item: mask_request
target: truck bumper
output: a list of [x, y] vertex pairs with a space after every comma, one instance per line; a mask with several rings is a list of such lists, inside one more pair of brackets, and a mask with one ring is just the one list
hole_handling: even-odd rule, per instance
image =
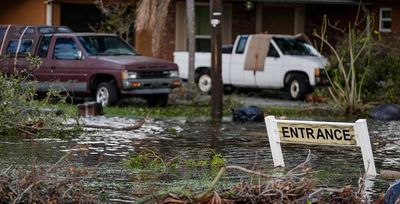
[[315, 80], [316, 86], [321, 86], [319, 87], [324, 86], [330, 86], [330, 84], [328, 79], [325, 75], [325, 77], [316, 77]]
[[124, 80], [123, 83], [123, 88], [121, 91], [122, 94], [127, 95], [137, 95], [158, 94], [167, 94], [171, 93], [173, 88], [180, 87], [182, 83], [181, 79], [177, 78], [162, 78], [160, 79], [146, 79]]
[[320, 87], [329, 86], [330, 86], [329, 78], [329, 74], [326, 70], [322, 69], [319, 69], [318, 74], [315, 75], [315, 85]]

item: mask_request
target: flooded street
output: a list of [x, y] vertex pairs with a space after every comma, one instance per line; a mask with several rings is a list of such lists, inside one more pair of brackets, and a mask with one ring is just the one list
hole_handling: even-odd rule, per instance
[[[144, 194], [154, 192], [154, 186], [167, 186], [166, 182], [188, 179], [193, 172], [180, 172], [180, 177], [164, 175], [160, 175], [149, 178], [140, 178], [129, 170], [122, 164], [122, 160], [128, 158], [132, 154], [142, 149], [151, 149], [159, 155], [172, 157], [184, 154], [183, 158], [187, 157], [196, 158], [196, 153], [208, 148], [213, 150], [225, 157], [230, 165], [238, 165], [251, 169], [255, 166], [259, 169], [273, 169], [273, 164], [265, 127], [265, 123], [238, 123], [230, 122], [228, 118], [220, 126], [213, 126], [204, 119], [197, 119], [189, 120], [176, 118], [169, 120], [148, 120], [141, 129], [130, 131], [110, 131], [106, 130], [86, 132], [77, 138], [64, 140], [60, 139], [41, 139], [33, 141], [0, 141], [0, 169], [4, 169], [10, 166], [28, 168], [32, 164], [49, 166], [55, 163], [68, 152], [72, 155], [60, 165], [68, 166], [87, 167], [89, 171], [88, 176], [83, 178], [89, 187], [109, 193], [113, 197], [134, 200]], [[321, 186], [327, 186], [342, 187], [347, 184], [357, 186], [358, 178], [364, 170], [360, 148], [350, 147], [312, 146], [283, 144], [282, 149], [288, 170], [306, 160], [309, 148], [314, 156], [311, 165], [314, 170], [321, 173]], [[400, 121], [387, 122], [368, 120], [368, 126], [370, 133], [377, 170], [400, 170]], [[375, 180], [371, 193], [375, 196], [386, 189], [391, 181], [382, 179], [378, 176]], [[233, 182], [240, 181], [248, 176], [237, 172], [230, 172], [227, 177]], [[133, 123], [136, 119], [106, 118], [92, 118], [93, 122], [105, 120], [122, 121]]]

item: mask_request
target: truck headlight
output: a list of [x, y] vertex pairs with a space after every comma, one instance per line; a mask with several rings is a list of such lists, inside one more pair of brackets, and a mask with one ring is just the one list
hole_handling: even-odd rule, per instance
[[179, 72], [176, 70], [172, 71], [170, 71], [170, 77], [172, 78], [179, 77]]
[[321, 71], [324, 71], [320, 69], [322, 68], [315, 68], [314, 71], [315, 77], [319, 77], [321, 75]]
[[137, 79], [137, 72], [130, 72], [125, 70], [125, 71], [122, 72], [122, 77], [124, 80], [127, 79]]

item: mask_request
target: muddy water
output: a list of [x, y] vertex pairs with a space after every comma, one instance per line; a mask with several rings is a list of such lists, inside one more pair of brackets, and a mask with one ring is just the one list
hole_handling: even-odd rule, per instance
[[[47, 166], [54, 163], [68, 152], [72, 155], [61, 164], [67, 166], [88, 167], [90, 174], [86, 177], [82, 178], [89, 187], [107, 192], [107, 196], [134, 200], [146, 193], [153, 190], [152, 186], [162, 186], [169, 182], [191, 177], [194, 172], [183, 172], [169, 176], [164, 174], [147, 178], [143, 178], [125, 168], [121, 163], [122, 159], [144, 148], [151, 149], [159, 154], [172, 157], [189, 152], [191, 158], [195, 158], [200, 150], [210, 148], [221, 154], [228, 159], [228, 163], [250, 168], [272, 169], [272, 160], [264, 123], [234, 123], [227, 120], [217, 127], [202, 119], [188, 120], [176, 118], [171, 120], [148, 120], [142, 128], [132, 131], [89, 131], [74, 139], [63, 140], [59, 139], [43, 139], [32, 141], [0, 141], [0, 170], [11, 166], [28, 168], [32, 164]], [[341, 187], [347, 184], [356, 185], [360, 175], [363, 170], [362, 157], [359, 148], [293, 145], [282, 145], [285, 161], [288, 168], [294, 167], [305, 160], [310, 149], [313, 155], [312, 165], [314, 169], [322, 172], [319, 185], [325, 185]], [[369, 120], [368, 124], [378, 173], [382, 169], [393, 170], [400, 170], [400, 121], [386, 122]], [[135, 123], [136, 119], [116, 118], [93, 118], [88, 121], [95, 123], [122, 124]], [[373, 186], [370, 191], [375, 196], [388, 187], [391, 180], [384, 180], [378, 176], [373, 182]], [[246, 179], [245, 175], [232, 171], [228, 176], [230, 181], [239, 181]]]

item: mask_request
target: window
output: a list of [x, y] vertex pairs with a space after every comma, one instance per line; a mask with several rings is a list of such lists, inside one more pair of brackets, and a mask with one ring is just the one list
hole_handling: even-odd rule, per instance
[[232, 54], [233, 46], [234, 45], [223, 45], [222, 48], [222, 53], [225, 54]]
[[55, 28], [51, 27], [39, 27], [39, 33], [43, 34], [54, 33], [56, 32]]
[[244, 53], [248, 38], [248, 36], [241, 36], [238, 43], [236, 50], [236, 54], [242, 54]]
[[25, 30], [25, 34], [31, 34], [35, 33], [35, 29], [30, 27], [26, 28], [26, 27], [20, 29], [20, 34], [24, 33]]
[[0, 28], [0, 46], [1, 44], [6, 30], [5, 28]]
[[79, 36], [78, 38], [88, 54], [94, 56], [114, 56], [127, 55], [129, 56], [136, 55], [136, 53], [134, 49], [126, 43], [119, 37], [115, 36]]
[[67, 38], [58, 38], [55, 44], [53, 58], [61, 60], [76, 60], [80, 58], [79, 50], [76, 45], [73, 39]]
[[209, 22], [210, 20], [210, 13], [209, 6], [207, 5], [196, 5], [195, 8], [195, 19], [196, 37], [195, 35], [196, 41], [196, 51], [199, 52], [207, 52], [211, 51], [211, 27]]
[[49, 45], [51, 40], [51, 36], [43, 36], [41, 40], [39, 45], [38, 56], [42, 58], [46, 58], [48, 54]]
[[[22, 39], [20, 42], [18, 53], [19, 54], [23, 54], [27, 53], [31, 51], [31, 47], [32, 47], [33, 40], [29, 39]], [[18, 47], [19, 41], [18, 39], [11, 39], [7, 47], [6, 52], [8, 54], [15, 55], [17, 51]]]
[[391, 32], [392, 16], [392, 9], [390, 8], [380, 8], [379, 25], [379, 31], [384, 32]]
[[275, 48], [272, 44], [273, 43], [270, 43], [269, 50], [267, 56], [270, 57], [277, 57], [275, 58], [279, 57], [279, 54]]
[[57, 32], [62, 33], [69, 33], [73, 32], [69, 27], [63, 26], [59, 26], [61, 27], [57, 27]]
[[291, 38], [282, 38], [274, 37], [273, 39], [283, 55], [287, 55], [306, 56], [315, 56], [315, 52], [314, 54], [308, 47], [306, 47], [302, 41]]

